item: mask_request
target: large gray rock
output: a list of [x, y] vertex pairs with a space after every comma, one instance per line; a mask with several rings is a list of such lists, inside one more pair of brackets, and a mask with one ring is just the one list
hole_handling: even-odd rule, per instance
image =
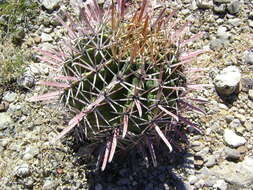
[[227, 7], [228, 12], [231, 14], [235, 14], [239, 13], [241, 6], [241, 5], [240, 1], [236, 0], [234, 1], [232, 1]]
[[245, 157], [245, 158], [242, 162], [238, 163], [231, 162], [225, 161], [216, 166], [215, 166], [209, 170], [209, 175], [214, 175], [221, 179], [223, 179], [227, 182], [231, 184], [239, 186], [240, 188], [244, 188], [251, 189], [253, 186], [253, 158], [251, 157]]
[[238, 93], [240, 88], [240, 84], [241, 76], [240, 70], [235, 66], [229, 66], [225, 68], [215, 77], [214, 82], [216, 89], [220, 95], [224, 95], [226, 96], [230, 95], [235, 92]]
[[9, 114], [5, 112], [1, 113], [0, 114], [0, 130], [2, 130], [8, 128], [10, 124], [12, 124], [13, 121], [12, 120]]
[[245, 138], [240, 136], [239, 136], [233, 132], [233, 131], [229, 129], [225, 129], [223, 137], [224, 137], [224, 139], [225, 143], [235, 148], [245, 144], [246, 142]]

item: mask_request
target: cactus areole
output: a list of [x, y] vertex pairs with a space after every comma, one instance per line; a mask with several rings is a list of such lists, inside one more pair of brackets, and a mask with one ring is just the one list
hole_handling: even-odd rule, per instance
[[59, 139], [77, 126], [81, 128], [84, 133], [83, 141], [95, 144], [101, 147], [99, 154], [99, 167], [104, 170], [108, 162], [111, 162], [116, 152], [141, 145], [143, 151], [147, 151], [155, 167], [157, 165], [154, 147], [158, 139], [168, 147], [168, 151], [173, 151], [174, 141], [168, 134], [172, 130], [183, 136], [180, 132], [181, 122], [196, 126], [181, 115], [180, 102], [189, 107], [198, 109], [183, 100], [188, 89], [187, 80], [185, 73], [185, 65], [189, 63], [198, 55], [204, 52], [203, 50], [183, 54], [186, 44], [199, 36], [199, 33], [189, 39], [185, 39], [184, 35], [188, 28], [189, 22], [179, 27], [177, 23], [173, 18], [176, 11], [169, 11], [164, 8], [157, 13], [151, 6], [149, 1], [145, 0], [138, 8], [128, 7], [123, 0], [119, 0], [107, 9], [101, 9], [95, 1], [80, 9], [80, 18], [75, 20], [68, 15], [68, 24], [59, 17], [57, 18], [67, 31], [67, 38], [59, 49], [49, 50], [41, 50], [41, 60], [47, 63], [51, 69], [56, 70], [59, 74], [54, 77], [55, 81], [40, 81], [39, 84], [46, 85], [56, 89], [49, 93], [30, 98], [31, 101], [51, 100], [59, 97], [76, 115], [70, 120], [68, 125], [58, 136], [55, 140]]

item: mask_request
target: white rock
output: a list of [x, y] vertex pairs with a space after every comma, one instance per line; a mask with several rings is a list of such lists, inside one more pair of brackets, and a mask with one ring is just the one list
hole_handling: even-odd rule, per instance
[[217, 30], [217, 34], [216, 34], [218, 39], [225, 41], [229, 39], [231, 35], [228, 31], [227, 33], [227, 28], [223, 26], [220, 26]]
[[13, 92], [8, 92], [4, 94], [3, 99], [5, 101], [10, 102], [14, 102], [16, 100], [17, 94]]
[[227, 105], [220, 103], [219, 106], [221, 109], [228, 110], [229, 109]]
[[216, 89], [220, 95], [229, 95], [238, 90], [239, 90], [239, 85], [241, 78], [241, 74], [239, 69], [235, 66], [229, 66], [225, 68], [215, 77], [214, 82]]
[[194, 175], [190, 175], [188, 178], [188, 180], [191, 185], [195, 184], [198, 180], [198, 178]]
[[253, 21], [252, 20], [248, 20], [248, 25], [253, 28]]
[[49, 73], [49, 69], [46, 64], [42, 63], [34, 63], [36, 64], [31, 64], [27, 70], [28, 71], [27, 73], [28, 77], [30, 75], [35, 76], [40, 75], [44, 74], [42, 75], [48, 75]]
[[10, 116], [7, 112], [2, 112], [4, 113], [0, 113], [0, 130], [8, 128], [9, 126], [12, 122], [12, 120]]
[[229, 145], [236, 148], [237, 147], [238, 147], [245, 144], [246, 142], [245, 138], [240, 136], [239, 136], [233, 132], [233, 131], [229, 129], [225, 129], [224, 134], [224, 141]]
[[29, 175], [31, 171], [30, 170], [29, 165], [26, 163], [19, 165], [15, 168], [15, 172], [17, 176], [21, 177], [25, 177]]
[[213, 8], [213, 2], [208, 0], [196, 0], [197, 7], [202, 9], [206, 9]]
[[38, 147], [34, 146], [30, 146], [26, 147], [26, 148], [24, 152], [23, 159], [25, 160], [29, 160], [33, 158], [33, 157], [39, 153], [39, 151]]
[[52, 10], [58, 7], [60, 2], [62, 1], [60, 0], [40, 0], [40, 3], [48, 10]]
[[216, 188], [220, 190], [227, 190], [227, 183], [223, 180], [219, 180], [214, 184], [214, 188]]
[[42, 42], [52, 42], [53, 40], [52, 36], [48, 34], [44, 33], [43, 34], [42, 32], [41, 37]]
[[232, 120], [232, 122], [228, 125], [233, 129], [237, 128], [241, 126], [241, 123], [239, 119], [236, 119]]

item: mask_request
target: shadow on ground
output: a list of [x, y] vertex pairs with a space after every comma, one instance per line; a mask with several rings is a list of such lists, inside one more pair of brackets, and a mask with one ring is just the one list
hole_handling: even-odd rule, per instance
[[[106, 170], [102, 172], [98, 170], [94, 171], [95, 163], [89, 165], [90, 172], [87, 172], [86, 175], [88, 182], [89, 190], [182, 190], [187, 189], [188, 184], [184, 182], [182, 175], [185, 171], [186, 173], [188, 169], [193, 169], [194, 165], [193, 160], [194, 162], [193, 155], [186, 152], [185, 150], [180, 152], [172, 153], [165, 153], [168, 155], [162, 154], [166, 151], [165, 149], [158, 152], [161, 154], [157, 154], [157, 157], [162, 156], [160, 158], [156, 158], [159, 160], [157, 167], [153, 167], [152, 163], [149, 163], [150, 166], [147, 168], [142, 158], [135, 152], [128, 152], [127, 155], [121, 155], [115, 158], [112, 163], [108, 164]], [[79, 163], [82, 164], [82, 158], [80, 158]]]

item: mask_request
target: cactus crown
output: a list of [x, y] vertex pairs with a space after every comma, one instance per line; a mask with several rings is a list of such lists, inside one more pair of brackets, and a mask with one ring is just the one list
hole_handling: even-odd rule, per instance
[[168, 15], [165, 7], [158, 14], [151, 8], [149, 0], [144, 0], [139, 9], [133, 12], [128, 11], [124, 0], [118, 0], [116, 4], [112, 3], [108, 10], [102, 10], [95, 1], [80, 10], [81, 14], [79, 20], [75, 22], [71, 19], [68, 26], [59, 16], [58, 19], [68, 31], [68, 40], [64, 42], [64, 49], [46, 51], [41, 49], [42, 55], [41, 59], [49, 64], [53, 69], [60, 70], [64, 73], [53, 78], [58, 81], [52, 82], [41, 81], [38, 83], [57, 88], [57, 90], [40, 96], [32, 97], [31, 101], [49, 100], [60, 96], [62, 101], [74, 111], [76, 112], [76, 116], [70, 120], [69, 125], [59, 135], [56, 140], [63, 136], [76, 126], [80, 126], [84, 133], [83, 141], [87, 142], [100, 147], [98, 165], [104, 170], [107, 163], [112, 161], [115, 151], [127, 150], [135, 146], [140, 146], [143, 153], [148, 151], [155, 167], [157, 163], [154, 147], [159, 138], [168, 146], [169, 151], [173, 151], [173, 138], [169, 136], [169, 131], [174, 130], [184, 139], [184, 135], [178, 128], [181, 121], [191, 125], [196, 126], [181, 115], [179, 101], [185, 106], [200, 110], [183, 101], [183, 96], [187, 90], [186, 78], [184, 74], [184, 65], [203, 52], [199, 51], [182, 55], [182, 49], [185, 44], [195, 39], [198, 35], [194, 36], [190, 39], [184, 41], [183, 36], [189, 24], [184, 25], [178, 29], [174, 29], [176, 25], [172, 20], [175, 10]]

